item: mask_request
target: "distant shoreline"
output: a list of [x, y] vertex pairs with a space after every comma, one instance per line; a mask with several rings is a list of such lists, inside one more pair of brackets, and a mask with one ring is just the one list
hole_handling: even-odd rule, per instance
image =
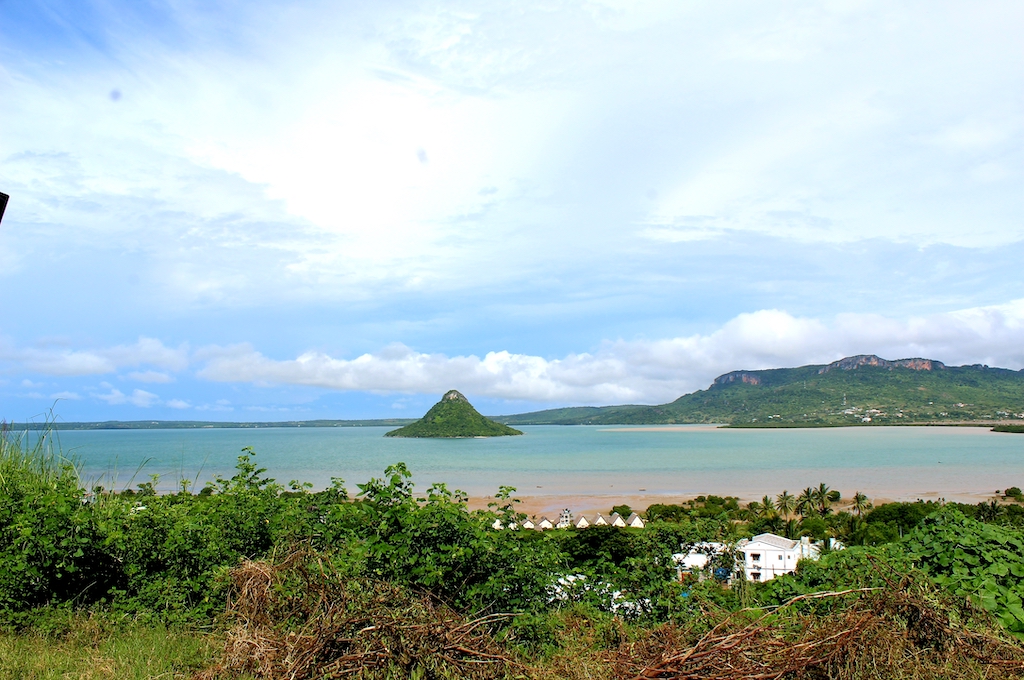
[[[603, 493], [562, 493], [547, 495], [512, 495], [520, 501], [516, 506], [516, 510], [537, 518], [545, 516], [552, 520], [562, 510], [567, 508], [577, 515], [599, 512], [609, 515], [614, 505], [627, 505], [634, 511], [643, 513], [653, 504], [684, 504], [701, 494], [665, 494], [637, 493], [611, 494]], [[1001, 496], [990, 491], [970, 491], [948, 492], [927, 491], [923, 492], [885, 490], [881, 492], [867, 488], [852, 490], [844, 490], [844, 498], [833, 506], [838, 510], [848, 509], [851, 504], [850, 497], [854, 491], [861, 491], [867, 494], [875, 506], [893, 502], [938, 501], [957, 502], [971, 504], [1003, 500]], [[734, 496], [742, 506], [753, 501], [760, 501], [765, 492], [739, 491], [729, 494], [720, 490], [702, 495]], [[486, 509], [495, 499], [491, 496], [470, 496], [468, 503], [469, 509]]]
[[[6, 427], [13, 431], [38, 431], [50, 429], [60, 431], [83, 431], [221, 429], [311, 428], [354, 427], [399, 427], [413, 423], [416, 419], [364, 419], [356, 420], [265, 421], [255, 422], [185, 421], [130, 421], [6, 423]], [[979, 420], [975, 421], [952, 420], [948, 421], [922, 421], [899, 423], [844, 423], [840, 424], [818, 423], [719, 423], [677, 423], [671, 424], [605, 423], [597, 425], [539, 423], [517, 423], [522, 426], [595, 427], [618, 431], [656, 431], [734, 429], [805, 429], [846, 428], [913, 427], [971, 427], [982, 428], [1003, 427], [1014, 428], [1006, 431], [1016, 432], [1018, 427], [1024, 429], [1020, 420]]]
[[111, 421], [89, 422], [51, 422], [7, 423], [8, 428], [15, 431], [37, 431], [51, 429], [60, 431], [119, 430], [170, 430], [193, 429], [250, 429], [273, 428], [304, 428], [359, 427], [398, 427], [412, 423], [416, 419], [363, 419], [361, 420], [333, 420], [242, 422], [196, 421]]

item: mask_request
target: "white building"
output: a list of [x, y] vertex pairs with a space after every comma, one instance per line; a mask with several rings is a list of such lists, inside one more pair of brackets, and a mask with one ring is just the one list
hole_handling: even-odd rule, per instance
[[589, 527], [590, 523], [585, 516], [581, 515], [579, 519], [575, 523], [575, 527], [578, 529], [584, 529]]
[[743, 539], [736, 544], [738, 562], [736, 571], [751, 581], [768, 581], [780, 575], [793, 573], [800, 559], [818, 560], [820, 552], [820, 546], [811, 543], [807, 536], [797, 540], [792, 540], [770, 533], [762, 533], [750, 539]]
[[636, 512], [632, 512], [629, 516], [625, 521], [625, 525], [629, 527], [638, 528], [645, 528], [645, 522]]
[[625, 527], [626, 523], [618, 512], [616, 512], [611, 515], [609, 524], [612, 526], [619, 527]]
[[[736, 566], [729, 579], [742, 578], [757, 582], [767, 581], [781, 575], [793, 573], [799, 561], [803, 559], [818, 560], [820, 553], [820, 545], [812, 544], [807, 536], [795, 541], [770, 533], [762, 533], [752, 538], [739, 541], [735, 546]], [[730, 548], [724, 543], [706, 542], [693, 545], [687, 554], [678, 553], [673, 556], [680, 578], [686, 573], [704, 572], [714, 556], [727, 552]], [[843, 545], [829, 538], [831, 548], [840, 550]]]
[[542, 517], [541, 520], [536, 523], [536, 529], [541, 530], [553, 529], [555, 525], [549, 520], [545, 517]]

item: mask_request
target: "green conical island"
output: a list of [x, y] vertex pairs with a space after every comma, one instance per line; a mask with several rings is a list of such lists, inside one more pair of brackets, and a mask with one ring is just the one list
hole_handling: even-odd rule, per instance
[[484, 417], [472, 406], [465, 396], [456, 390], [450, 390], [420, 420], [398, 429], [385, 433], [389, 437], [437, 438], [491, 437], [498, 436], [521, 435], [522, 432]]

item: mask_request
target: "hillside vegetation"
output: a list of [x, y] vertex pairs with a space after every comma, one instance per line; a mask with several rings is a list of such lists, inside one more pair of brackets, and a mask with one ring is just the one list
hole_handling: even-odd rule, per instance
[[387, 437], [442, 438], [485, 437], [519, 435], [523, 433], [504, 424], [496, 422], [481, 415], [458, 390], [450, 390], [421, 419], [403, 427], [386, 433]]
[[732, 372], [718, 377], [708, 389], [685, 395], [670, 403], [656, 406], [625, 406], [566, 408], [497, 418], [507, 424], [638, 424], [717, 423], [754, 426], [792, 426], [930, 423], [1024, 419], [1024, 372], [978, 365], [951, 367], [937, 361], [921, 359], [887, 361], [871, 355], [846, 358], [831, 364], [777, 369]]
[[[546, 680], [644, 678], [1016, 678], [1024, 671], [1024, 508], [1018, 486], [1005, 490], [1003, 501], [975, 506], [932, 503], [889, 504], [873, 509], [861, 493], [853, 495], [853, 512], [836, 509], [840, 494], [823, 483], [796, 496], [786, 493], [741, 507], [735, 498], [707, 497], [649, 508], [647, 529], [600, 527], [542, 532], [492, 529], [494, 522], [523, 522], [510, 488], [501, 486], [488, 510], [469, 511], [464, 494], [438, 483], [425, 490], [414, 489], [406, 465], [398, 463], [349, 494], [340, 478], [321, 492], [295, 480], [285, 488], [268, 478], [252, 449], [244, 449], [231, 479], [216, 478], [200, 490], [157, 495], [152, 482], [117, 491], [83, 488], [73, 464], [44, 440], [19, 439], [4, 431], [0, 436], [0, 677], [23, 678], [340, 678], [468, 678]], [[714, 571], [680, 580], [671, 556], [711, 540], [727, 543], [769, 529], [789, 536], [836, 537], [849, 546], [766, 583], [719, 583]], [[726, 552], [716, 564], [729, 570], [734, 556]]]

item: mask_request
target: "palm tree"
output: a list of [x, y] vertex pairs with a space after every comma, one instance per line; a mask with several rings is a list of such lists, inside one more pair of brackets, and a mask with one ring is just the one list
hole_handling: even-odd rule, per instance
[[777, 502], [776, 506], [779, 511], [783, 513], [787, 521], [796, 510], [797, 506], [797, 499], [785, 490], [777, 497]]
[[803, 517], [816, 512], [817, 508], [815, 489], [807, 487], [796, 500], [797, 506], [797, 512]]
[[814, 490], [814, 496], [817, 503], [819, 513], [823, 516], [827, 515], [830, 509], [831, 501], [830, 493], [831, 489], [826, 484], [822, 482], [817, 489]]
[[777, 517], [778, 513], [774, 502], [770, 496], [765, 495], [761, 502], [763, 513], [766, 518], [771, 519]]
[[761, 504], [757, 501], [752, 501], [748, 503], [747, 509], [751, 516], [755, 518], [761, 517], [763, 510]]
[[785, 522], [784, 531], [785, 537], [794, 540], [799, 537], [800, 531], [800, 526], [796, 519], [790, 519]]
[[853, 498], [853, 508], [859, 517], [866, 511], [872, 508], [872, 504], [867, 496], [857, 490]]

